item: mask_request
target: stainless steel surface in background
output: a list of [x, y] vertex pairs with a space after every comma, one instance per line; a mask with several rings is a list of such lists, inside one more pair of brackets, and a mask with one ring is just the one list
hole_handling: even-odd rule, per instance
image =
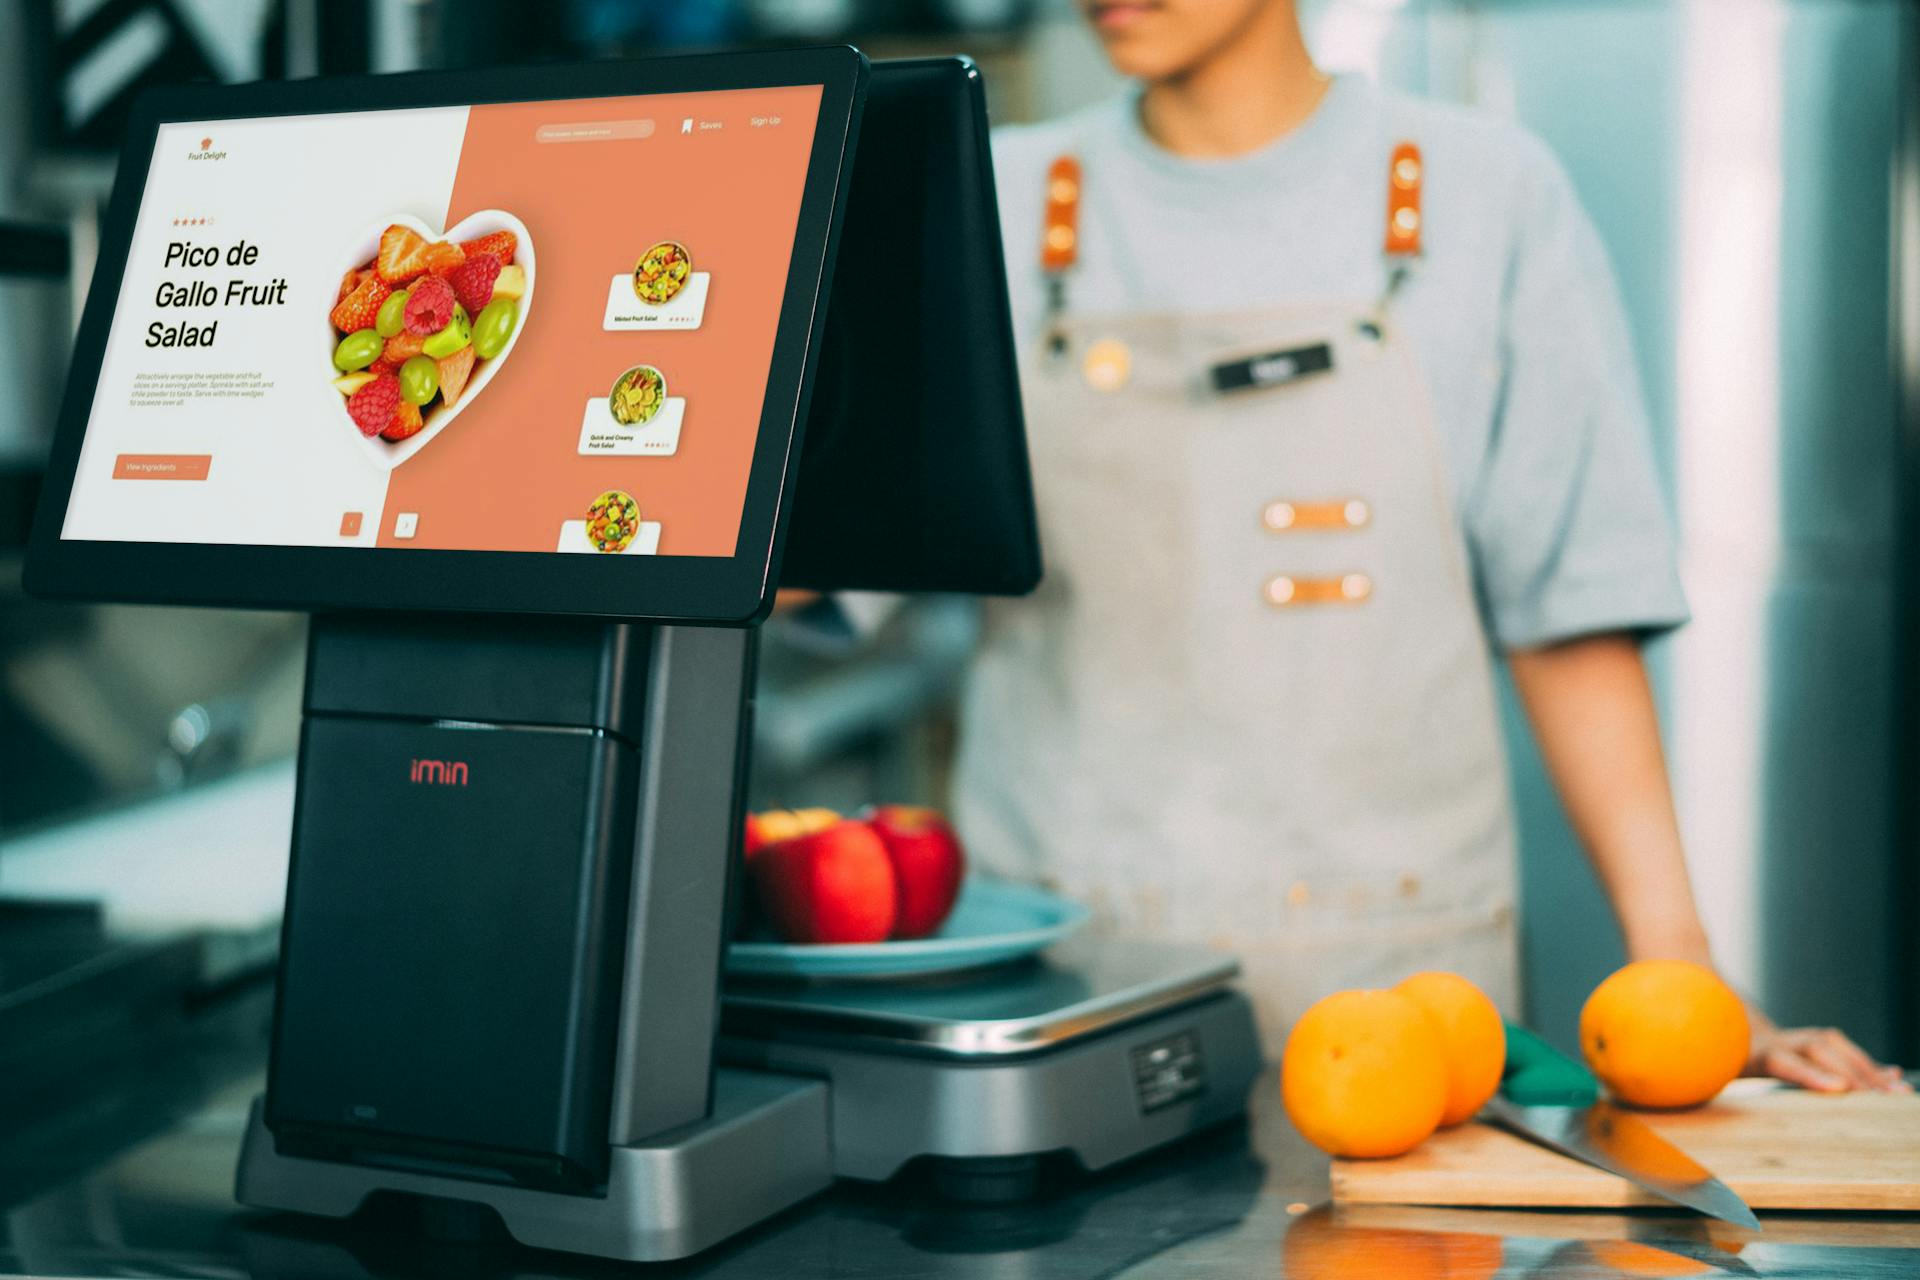
[[970, 1277], [1028, 1280], [1110, 1277], [1290, 1277], [1311, 1280], [1472, 1280], [1721, 1274], [1885, 1280], [1920, 1276], [1920, 1215], [1767, 1215], [1761, 1236], [1683, 1214], [1370, 1208], [1336, 1211], [1325, 1208], [1327, 1165], [1283, 1120], [1271, 1074], [1256, 1085], [1252, 1126], [1214, 1132], [1027, 1205], [964, 1207], [940, 1202], [910, 1186], [841, 1187], [685, 1265], [640, 1269], [527, 1249], [493, 1239], [434, 1242], [421, 1233], [447, 1224], [380, 1217], [346, 1225], [237, 1211], [231, 1200], [234, 1159], [258, 1076], [248, 1072], [148, 1140], [0, 1210], [0, 1271], [40, 1276], [270, 1278], [672, 1276], [826, 1278]]

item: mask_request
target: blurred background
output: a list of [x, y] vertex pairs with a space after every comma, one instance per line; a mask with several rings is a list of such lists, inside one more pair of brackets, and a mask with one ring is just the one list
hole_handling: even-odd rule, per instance
[[[1622, 283], [1678, 525], [1695, 622], [1657, 648], [1656, 664], [1692, 865], [1722, 965], [1783, 1020], [1840, 1023], [1878, 1054], [1920, 1059], [1920, 708], [1912, 677], [1920, 588], [1920, 130], [1914, 12], [1889, 0], [1305, 0], [1310, 40], [1323, 65], [1515, 116], [1553, 145], [1598, 224]], [[965, 51], [982, 64], [997, 123], [1041, 118], [1097, 101], [1118, 86], [1065, 0], [113, 0], [9, 0], [0, 13], [0, 1079], [50, 1035], [138, 1052], [128, 1028], [190, 993], [257, 978], [272, 953], [285, 866], [305, 622], [280, 615], [52, 606], [22, 596], [18, 565], [129, 99], [144, 84], [644, 55], [693, 48], [854, 41], [874, 57]], [[753, 801], [762, 806], [943, 798], [953, 695], [975, 622], [964, 600], [918, 600], [873, 643], [853, 646], [777, 620], [767, 633]], [[1507, 697], [1523, 837], [1527, 1015], [1566, 1042], [1581, 998], [1620, 959], [1618, 938]]]

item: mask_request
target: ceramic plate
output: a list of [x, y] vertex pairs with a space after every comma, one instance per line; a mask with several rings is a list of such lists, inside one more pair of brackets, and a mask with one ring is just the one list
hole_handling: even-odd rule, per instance
[[1066, 938], [1087, 922], [1088, 910], [1078, 903], [1034, 887], [987, 878], [969, 878], [949, 920], [930, 938], [866, 944], [798, 945], [753, 941], [733, 943], [725, 967], [730, 974], [789, 977], [884, 977], [942, 973], [1009, 961], [1037, 952]]

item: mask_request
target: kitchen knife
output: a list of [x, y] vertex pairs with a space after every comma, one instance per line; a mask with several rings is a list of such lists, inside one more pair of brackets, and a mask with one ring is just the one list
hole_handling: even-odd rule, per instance
[[1727, 1186], [1637, 1116], [1601, 1098], [1597, 1080], [1581, 1065], [1523, 1028], [1508, 1023], [1506, 1065], [1500, 1090], [1482, 1111], [1483, 1118], [1539, 1144], [1627, 1180], [1659, 1197], [1753, 1231], [1762, 1229], [1749, 1207]]

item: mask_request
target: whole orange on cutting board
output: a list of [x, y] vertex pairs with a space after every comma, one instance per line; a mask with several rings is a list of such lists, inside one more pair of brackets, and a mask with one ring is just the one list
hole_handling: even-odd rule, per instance
[[1409, 1151], [1436, 1130], [1445, 1111], [1449, 1081], [1445, 1046], [1437, 1022], [1410, 997], [1390, 990], [1352, 990], [1329, 995], [1309, 1008], [1291, 1029], [1282, 1057], [1282, 1098], [1289, 1117], [1310, 1142], [1333, 1155], [1348, 1157], [1388, 1157]]
[[1653, 1108], [1685, 1108], [1707, 1102], [1739, 1074], [1749, 1055], [1750, 1030], [1744, 1004], [1719, 976], [1702, 966], [1675, 959], [1632, 962], [1605, 979], [1587, 1000], [1580, 1017], [1580, 1042], [1587, 1065], [1616, 1099], [1632, 1105]]
[[1474, 984], [1462, 976], [1447, 972], [1420, 972], [1400, 982], [1393, 989], [1418, 1003], [1438, 1024], [1444, 1046], [1448, 1075], [1447, 1098], [1440, 1126], [1452, 1127], [1472, 1118], [1497, 1090], [1504, 1070], [1506, 1051], [1505, 1027], [1497, 1006]]

